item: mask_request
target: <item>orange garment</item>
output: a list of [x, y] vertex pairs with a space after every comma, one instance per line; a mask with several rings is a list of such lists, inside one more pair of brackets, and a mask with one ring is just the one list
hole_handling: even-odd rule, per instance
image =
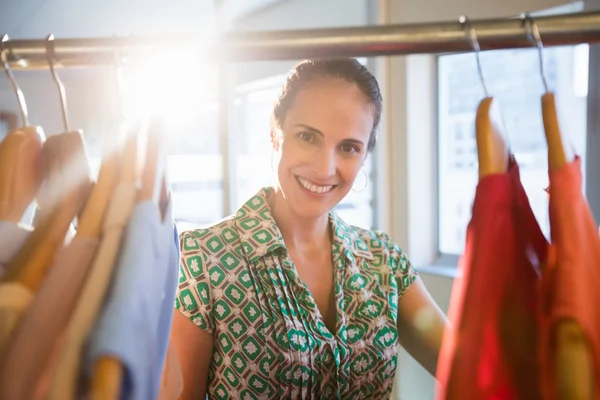
[[537, 342], [539, 315], [537, 292], [539, 281], [539, 264], [545, 261], [548, 245], [537, 223], [520, 180], [517, 163], [512, 160], [508, 172], [483, 177], [477, 185], [471, 220], [468, 226], [466, 249], [459, 265], [461, 276], [456, 278], [453, 287], [448, 318], [453, 328], [445, 331], [437, 369], [438, 384], [436, 398], [442, 400], [498, 400], [539, 399], [537, 371]]
[[600, 400], [600, 240], [597, 227], [589, 207], [582, 193], [582, 185], [581, 160], [578, 156], [573, 162], [567, 164], [558, 170], [549, 172], [550, 184], [550, 201], [549, 208], [550, 214], [551, 236], [556, 257], [556, 262], [544, 271], [542, 282], [542, 306], [543, 313], [540, 350], [542, 377], [542, 386], [545, 399], [556, 399], [554, 379], [556, 348], [551, 341], [551, 332], [559, 320], [566, 319], [575, 320], [582, 329], [587, 341], [593, 362], [595, 387], [594, 398]]

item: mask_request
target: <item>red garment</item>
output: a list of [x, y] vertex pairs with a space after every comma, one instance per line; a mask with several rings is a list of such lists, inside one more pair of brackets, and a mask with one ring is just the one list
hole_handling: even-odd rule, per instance
[[556, 256], [556, 263], [544, 271], [542, 291], [543, 319], [541, 335], [540, 352], [542, 371], [542, 386], [545, 399], [556, 399], [554, 379], [556, 349], [550, 338], [551, 331], [560, 319], [571, 319], [576, 321], [582, 329], [592, 356], [594, 371], [593, 380], [595, 384], [594, 398], [600, 400], [600, 241], [596, 224], [589, 207], [582, 193], [582, 185], [581, 160], [578, 156], [574, 161], [555, 171], [550, 171], [550, 213], [551, 237]]
[[459, 266], [461, 275], [454, 283], [448, 316], [453, 328], [446, 331], [439, 359], [437, 376], [438, 382], [437, 399], [466, 400], [539, 399], [537, 357], [537, 342], [539, 315], [538, 292], [540, 264], [546, 261], [548, 244], [536, 221], [521, 183], [517, 164], [512, 159], [508, 172], [482, 178], [477, 186], [472, 215], [467, 232], [467, 245]]

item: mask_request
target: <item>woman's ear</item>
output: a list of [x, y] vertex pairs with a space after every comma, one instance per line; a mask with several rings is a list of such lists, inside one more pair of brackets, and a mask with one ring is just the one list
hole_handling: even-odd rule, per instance
[[270, 134], [271, 142], [275, 151], [278, 151], [280, 146], [280, 136], [279, 132], [275, 129], [271, 128]]

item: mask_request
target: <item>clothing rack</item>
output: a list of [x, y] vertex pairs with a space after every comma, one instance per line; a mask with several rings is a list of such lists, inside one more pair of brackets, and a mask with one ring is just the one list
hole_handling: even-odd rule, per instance
[[[230, 32], [210, 44], [198, 36], [154, 37], [125, 37], [40, 40], [8, 40], [4, 42], [6, 57], [9, 64], [15, 70], [48, 69], [48, 55], [52, 53], [56, 68], [84, 67], [114, 64], [116, 50], [124, 63], [133, 63], [150, 55], [162, 54], [160, 50], [175, 50], [198, 51], [204, 61], [224, 61], [231, 62], [273, 60], [294, 60], [312, 57], [333, 57], [350, 56], [359, 57], [472, 51], [473, 47], [464, 24], [457, 21], [413, 24], [371, 26], [325, 29], [250, 32]], [[584, 43], [600, 43], [600, 12], [584, 12], [582, 13], [547, 16], [533, 18], [544, 46], [574, 45]], [[535, 43], [525, 20], [521, 17], [468, 21], [475, 32], [481, 50], [533, 47]], [[177, 65], [178, 60], [175, 54], [168, 62]]]

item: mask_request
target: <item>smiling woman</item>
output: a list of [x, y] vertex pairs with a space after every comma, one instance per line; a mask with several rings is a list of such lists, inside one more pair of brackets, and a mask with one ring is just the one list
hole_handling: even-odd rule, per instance
[[[446, 320], [425, 289], [411, 263], [398, 245], [385, 233], [359, 228], [346, 223], [332, 210], [347, 195], [375, 144], [382, 105], [378, 84], [366, 68], [354, 59], [307, 60], [297, 66], [288, 77], [273, 111], [270, 137], [277, 163], [275, 187], [265, 187], [246, 202], [234, 215], [211, 227], [182, 233], [180, 282], [172, 336], [181, 364], [184, 381], [183, 399], [214, 398], [358, 398], [381, 399], [389, 398], [395, 376], [398, 344], [402, 345], [433, 374]], [[427, 324], [421, 323], [423, 314], [429, 315]]]

